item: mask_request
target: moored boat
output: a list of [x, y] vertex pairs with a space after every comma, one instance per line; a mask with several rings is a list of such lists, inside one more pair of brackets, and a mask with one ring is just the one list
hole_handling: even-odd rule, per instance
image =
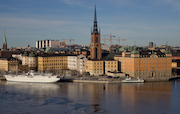
[[136, 80], [136, 78], [127, 77], [127, 78], [121, 81], [124, 83], [143, 83], [144, 81], [144, 80], [139, 78], [138, 76]]
[[5, 77], [7, 81], [20, 82], [34, 82], [45, 83], [49, 83], [56, 82], [60, 80], [60, 76], [56, 75], [54, 75], [51, 73], [36, 73], [32, 70], [28, 72], [28, 73], [20, 75], [12, 74], [7, 74], [3, 76]]

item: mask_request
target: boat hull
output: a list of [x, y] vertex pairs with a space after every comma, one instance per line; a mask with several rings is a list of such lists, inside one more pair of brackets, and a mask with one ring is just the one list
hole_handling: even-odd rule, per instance
[[5, 77], [7, 81], [18, 82], [33, 82], [37, 83], [35, 82], [40, 83], [49, 83], [56, 82], [60, 80], [61, 79], [56, 76], [33, 76], [19, 75], [4, 75], [4, 77]]

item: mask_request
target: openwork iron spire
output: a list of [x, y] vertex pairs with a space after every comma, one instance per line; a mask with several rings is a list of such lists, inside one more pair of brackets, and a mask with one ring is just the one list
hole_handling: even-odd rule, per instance
[[98, 34], [97, 19], [96, 14], [96, 5], [95, 7], [94, 18], [94, 22], [93, 33]]

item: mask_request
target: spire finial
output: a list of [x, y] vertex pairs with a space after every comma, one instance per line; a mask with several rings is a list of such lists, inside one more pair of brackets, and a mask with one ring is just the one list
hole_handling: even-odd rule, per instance
[[96, 5], [95, 5], [94, 18], [94, 22], [93, 33], [98, 34], [97, 22], [96, 11]]

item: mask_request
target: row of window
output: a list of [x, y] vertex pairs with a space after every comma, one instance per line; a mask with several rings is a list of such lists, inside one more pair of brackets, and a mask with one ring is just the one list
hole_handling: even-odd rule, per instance
[[43, 64], [43, 66], [47, 66], [48, 65], [48, 66], [55, 65], [67, 65], [67, 63], [53, 63], [55, 64]]
[[43, 69], [59, 69], [68, 68], [64, 66], [63, 66], [61, 67], [46, 67]]
[[112, 67], [116, 68], [116, 64], [115, 66], [111, 66], [111, 67], [108, 65], [107, 67], [107, 65], [104, 67], [113, 68]]
[[[152, 62], [153, 63], [151, 64], [158, 63], [166, 63], [166, 61], [162, 62], [164, 61], [159, 62], [161, 61], [157, 62]], [[143, 62], [144, 65], [146, 63], [147, 64], [149, 63], [147, 62]], [[151, 63], [151, 62], [149, 62], [150, 65]], [[170, 63], [170, 61], [167, 62]], [[138, 64], [138, 62], [135, 63]], [[142, 62], [139, 63], [142, 64]]]
[[[156, 69], [152, 69], [154, 70], [148, 69], [144, 69], [139, 71], [149, 71], [147, 70], [152, 71], [166, 71], [166, 69], [158, 69], [160, 70]], [[137, 69], [136, 72], [138, 71]], [[170, 70], [169, 68], [168, 70]]]
[[[140, 60], [166, 60], [167, 58], [140, 58]], [[168, 58], [168, 60], [170, 60], [170, 58]], [[136, 60], [138, 60], [137, 58]]]
[[116, 64], [118, 62], [106, 62], [106, 64]]
[[66, 60], [47, 60], [42, 62], [55, 62], [64, 61], [68, 61]]
[[[166, 67], [166, 65], [155, 65], [155, 67]], [[145, 66], [140, 66], [140, 68], [145, 67], [147, 68], [148, 66], [147, 65]], [[152, 66], [150, 65], [149, 65], [150, 68]], [[170, 65], [167, 66], [170, 67]], [[138, 66], [135, 67], [138, 68]], [[153, 65], [152, 67], [154, 67]]]

